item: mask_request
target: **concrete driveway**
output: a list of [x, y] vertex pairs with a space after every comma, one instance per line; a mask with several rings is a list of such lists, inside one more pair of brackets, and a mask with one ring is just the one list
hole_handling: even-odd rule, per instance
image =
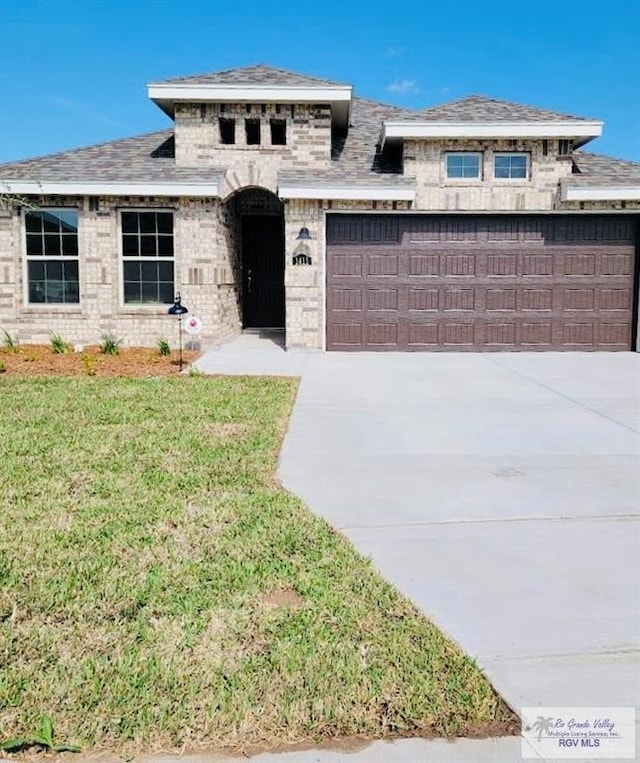
[[517, 711], [523, 706], [626, 706], [638, 704], [638, 509], [640, 505], [639, 418], [640, 355], [627, 353], [545, 354], [323, 354], [304, 359], [299, 395], [281, 457], [280, 476], [284, 484], [341, 531], [393, 582], [484, 667], [495, 687]]

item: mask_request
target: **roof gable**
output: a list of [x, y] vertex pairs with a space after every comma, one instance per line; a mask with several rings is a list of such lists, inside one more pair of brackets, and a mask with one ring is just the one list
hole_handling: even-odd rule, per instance
[[455, 122], [479, 122], [490, 121], [494, 122], [541, 121], [591, 121], [590, 119], [500, 99], [491, 98], [479, 95], [471, 95], [463, 98], [454, 100], [432, 107], [428, 108], [416, 113], [416, 118], [422, 121]]
[[174, 78], [159, 81], [152, 84], [180, 84], [203, 85], [211, 84], [226, 85], [266, 85], [289, 86], [324, 86], [345, 85], [343, 83], [310, 76], [263, 64], [258, 64], [250, 66]]

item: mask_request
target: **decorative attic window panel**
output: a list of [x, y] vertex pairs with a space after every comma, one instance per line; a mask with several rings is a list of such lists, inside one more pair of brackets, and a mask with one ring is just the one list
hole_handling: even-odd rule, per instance
[[25, 212], [26, 248], [28, 280], [28, 303], [33, 304], [74, 304], [79, 302], [78, 248], [78, 235], [77, 212], [73, 210], [40, 210]]
[[286, 130], [286, 121], [282, 119], [270, 119], [271, 145], [286, 145], [287, 141]]
[[260, 145], [261, 141], [261, 124], [259, 119], [245, 119], [246, 143], [248, 145]]
[[219, 118], [220, 143], [227, 145], [231, 145], [235, 144], [235, 120], [231, 118]]
[[448, 153], [446, 157], [446, 177], [449, 179], [480, 179], [481, 175], [481, 160], [482, 156], [480, 153], [464, 152], [457, 152], [455, 153]]
[[121, 212], [124, 297], [124, 302], [128, 304], [167, 304], [173, 302], [174, 292], [174, 270], [173, 211], [125, 211]]

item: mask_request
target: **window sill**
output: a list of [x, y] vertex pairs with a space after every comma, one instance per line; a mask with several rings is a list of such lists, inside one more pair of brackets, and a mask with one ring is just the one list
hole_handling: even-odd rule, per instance
[[168, 310], [171, 306], [171, 304], [167, 304], [166, 306], [152, 305], [132, 305], [120, 306], [118, 314], [123, 315], [130, 315], [139, 316], [140, 314], [149, 315], [161, 315], [165, 316], [168, 315]]
[[217, 144], [216, 148], [221, 149], [231, 149], [237, 151], [252, 151], [250, 152], [260, 151], [264, 153], [272, 153], [276, 154], [281, 152], [284, 149], [290, 148], [290, 144], [276, 145], [270, 145], [266, 146], [260, 145]]
[[20, 315], [37, 315], [48, 312], [65, 314], [78, 315], [84, 314], [84, 309], [79, 305], [73, 305], [50, 303], [43, 304], [29, 304], [22, 307], [20, 311]]

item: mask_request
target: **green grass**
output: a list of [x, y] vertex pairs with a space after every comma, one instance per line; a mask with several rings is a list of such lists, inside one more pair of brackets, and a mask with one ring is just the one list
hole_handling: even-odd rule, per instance
[[52, 716], [58, 739], [112, 750], [273, 745], [347, 735], [377, 737], [398, 734], [451, 735], [513, 731], [513, 717], [474, 664], [400, 596], [346, 540], [280, 487], [274, 476], [278, 451], [297, 388], [294, 381], [253, 378], [101, 379], [1, 378], [0, 392], [0, 739], [31, 734], [46, 713]]

